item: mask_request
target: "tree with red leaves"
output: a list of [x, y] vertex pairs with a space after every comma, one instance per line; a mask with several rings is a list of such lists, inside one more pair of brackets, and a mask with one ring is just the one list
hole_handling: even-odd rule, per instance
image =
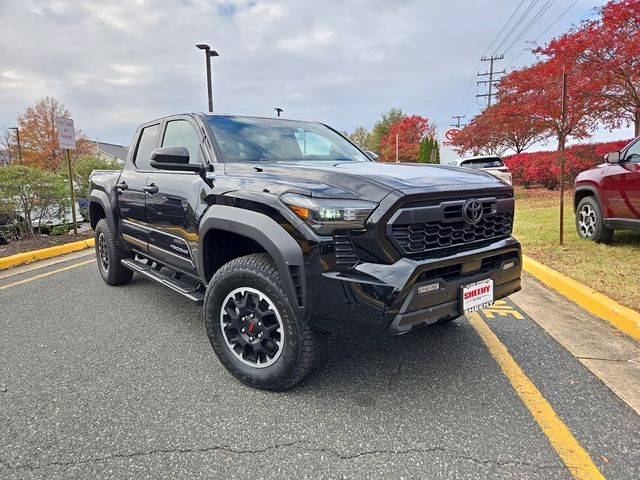
[[546, 134], [543, 125], [525, 111], [521, 110], [508, 102], [499, 102], [484, 110], [480, 115], [473, 118], [461, 131], [453, 141], [459, 154], [469, 153], [475, 155], [483, 154], [496, 155], [502, 155], [509, 149], [513, 150], [517, 155], [535, 143], [545, 138]]
[[636, 0], [620, 0], [609, 2], [599, 9], [600, 18], [587, 22], [552, 41], [538, 52], [553, 58], [570, 56], [584, 68], [592, 85], [592, 92], [600, 101], [592, 102], [594, 108], [598, 107], [599, 119], [613, 129], [629, 123], [634, 126], [636, 137], [640, 134], [640, 2]]
[[[558, 141], [558, 148], [570, 137], [575, 139], [586, 138], [595, 127], [597, 122], [598, 100], [596, 94], [599, 84], [591, 80], [590, 67], [577, 61], [573, 51], [561, 52], [545, 60], [541, 60], [532, 66], [511, 72], [500, 81], [498, 88], [498, 102], [507, 105], [512, 112], [519, 112], [530, 117], [532, 122], [540, 128], [540, 134], [544, 136], [554, 136]], [[568, 77], [566, 109], [566, 121], [562, 121], [562, 76], [564, 70]]]
[[436, 125], [427, 118], [417, 115], [412, 115], [403, 118], [391, 125], [387, 134], [381, 138], [380, 145], [380, 156], [381, 160], [386, 162], [395, 161], [396, 135], [398, 135], [398, 159], [402, 162], [416, 162], [418, 159], [421, 141], [426, 138], [435, 138], [436, 134]]

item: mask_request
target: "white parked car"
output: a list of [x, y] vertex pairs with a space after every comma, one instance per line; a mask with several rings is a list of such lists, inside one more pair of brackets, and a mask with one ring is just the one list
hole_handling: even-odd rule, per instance
[[505, 166], [501, 158], [497, 156], [485, 155], [483, 156], [478, 156], [455, 159], [445, 163], [447, 165], [458, 167], [463, 167], [483, 170], [512, 185], [512, 175], [508, 167]]

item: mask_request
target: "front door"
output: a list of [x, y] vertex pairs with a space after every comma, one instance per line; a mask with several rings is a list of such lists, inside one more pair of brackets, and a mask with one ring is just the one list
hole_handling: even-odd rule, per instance
[[622, 152], [622, 157], [620, 163], [608, 165], [603, 182], [603, 189], [605, 208], [605, 214], [607, 218], [612, 218], [628, 220], [640, 220], [640, 140], [637, 140]]
[[149, 241], [149, 231], [147, 225], [148, 221], [145, 203], [146, 195], [144, 188], [147, 183], [147, 179], [150, 168], [149, 163], [152, 152], [156, 147], [160, 130], [160, 124], [144, 127], [141, 131], [136, 144], [132, 162], [127, 164], [120, 177], [117, 187], [117, 197], [121, 220], [121, 230], [125, 241], [140, 250], [147, 250], [147, 245]]
[[[199, 174], [190, 172], [162, 171], [158, 170], [149, 174], [146, 187], [146, 205], [150, 230], [149, 253], [167, 265], [189, 274], [196, 274], [195, 259], [198, 247], [198, 221], [196, 214], [203, 182]], [[190, 156], [190, 163], [203, 164], [203, 154], [201, 150], [201, 139], [194, 124], [188, 119], [176, 119], [166, 123], [160, 147], [180, 146], [188, 149]]]

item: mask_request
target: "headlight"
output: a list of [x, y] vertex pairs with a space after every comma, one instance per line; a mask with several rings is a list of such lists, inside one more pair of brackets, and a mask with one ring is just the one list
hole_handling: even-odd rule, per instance
[[329, 234], [336, 230], [356, 230], [363, 229], [367, 219], [373, 210], [377, 207], [376, 203], [358, 200], [324, 199], [313, 198], [291, 193], [282, 196], [281, 200], [286, 204], [301, 218], [320, 234]]

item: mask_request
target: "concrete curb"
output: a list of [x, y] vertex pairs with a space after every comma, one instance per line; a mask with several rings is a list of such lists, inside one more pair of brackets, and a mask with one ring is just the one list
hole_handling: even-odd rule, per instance
[[52, 247], [17, 254], [6, 257], [0, 258], [0, 271], [11, 267], [49, 258], [88, 248], [94, 247], [96, 241], [92, 238], [88, 239], [69, 243]]
[[546, 285], [591, 313], [605, 320], [618, 329], [635, 340], [640, 340], [640, 313], [619, 304], [613, 300], [587, 286], [568, 277], [528, 257], [523, 255], [523, 269]]

